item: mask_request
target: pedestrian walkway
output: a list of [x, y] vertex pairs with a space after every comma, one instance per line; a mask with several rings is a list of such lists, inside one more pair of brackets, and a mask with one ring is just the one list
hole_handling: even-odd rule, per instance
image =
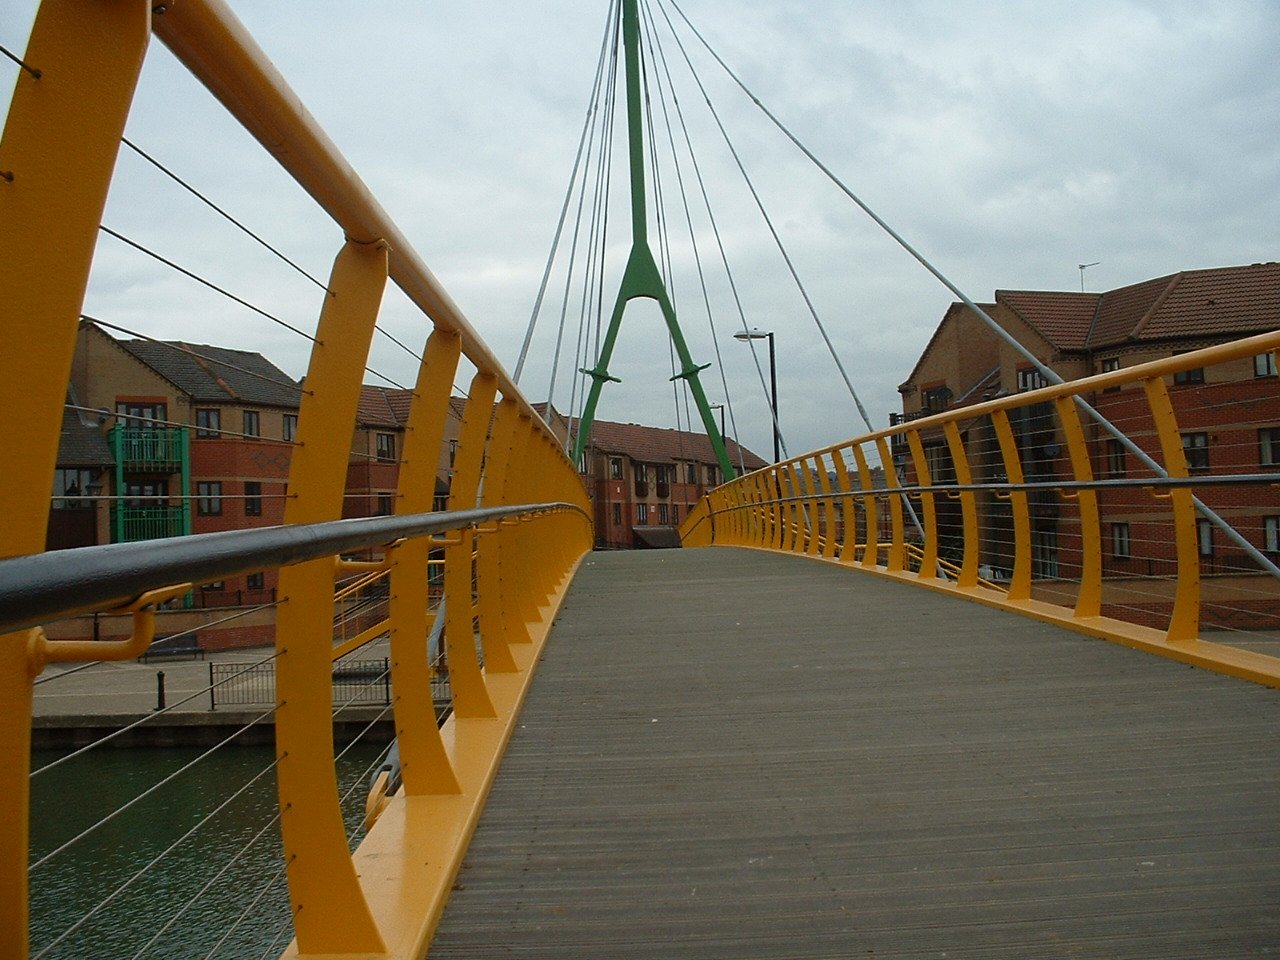
[[1280, 778], [1280, 692], [818, 561], [745, 550], [716, 549], [595, 554], [585, 560], [564, 606], [431, 949], [432, 957], [793, 958], [1261, 957], [1280, 952]]

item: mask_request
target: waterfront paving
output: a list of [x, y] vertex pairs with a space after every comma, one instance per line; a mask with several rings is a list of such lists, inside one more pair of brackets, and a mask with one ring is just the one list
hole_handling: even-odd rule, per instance
[[431, 957], [795, 957], [1259, 957], [1280, 955], [1280, 693], [972, 604], [804, 558], [717, 548], [592, 555], [585, 560], [566, 601], [431, 950]]
[[[232, 679], [215, 705], [210, 696], [210, 664], [249, 665], [271, 657], [272, 647], [249, 647], [206, 652], [203, 659], [165, 658], [144, 662], [131, 660], [90, 664], [52, 664], [37, 678], [33, 702], [32, 744], [38, 748], [81, 747], [128, 727], [129, 731], [108, 741], [118, 747], [145, 746], [211, 745], [238, 730], [245, 729], [236, 739], [245, 744], [270, 743], [274, 736], [272, 717], [273, 687], [250, 681]], [[393, 723], [381, 700], [381, 685], [374, 683], [365, 694], [335, 685], [335, 734], [351, 734], [374, 722], [378, 740], [394, 737]], [[356, 656], [362, 659], [382, 659], [388, 655], [388, 641], [384, 638], [368, 643]], [[238, 682], [254, 688], [250, 703], [231, 687]], [[159, 711], [158, 674], [163, 674], [164, 710]], [[346, 703], [352, 696], [367, 702]]]

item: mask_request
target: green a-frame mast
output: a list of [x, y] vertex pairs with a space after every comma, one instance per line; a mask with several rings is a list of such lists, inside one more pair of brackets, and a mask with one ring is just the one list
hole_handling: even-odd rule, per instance
[[606, 381], [620, 382], [607, 371], [626, 306], [632, 299], [649, 298], [658, 302], [681, 366], [680, 371], [674, 378], [687, 381], [725, 480], [737, 476], [699, 380], [699, 372], [710, 365], [697, 366], [692, 360], [663, 280], [648, 243], [641, 91], [639, 63], [639, 23], [637, 0], [621, 0], [626, 82], [633, 242], [606, 333], [594, 368], [581, 371], [592, 378], [575, 443], [574, 460], [580, 461], [589, 439], [601, 390]]

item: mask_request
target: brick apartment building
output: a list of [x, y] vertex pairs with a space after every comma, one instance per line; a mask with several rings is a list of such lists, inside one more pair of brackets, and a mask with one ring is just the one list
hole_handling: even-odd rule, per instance
[[[1280, 328], [1280, 263], [1185, 271], [1101, 293], [999, 290], [984, 310], [1035, 356], [1068, 381]], [[1166, 378], [1192, 474], [1254, 473], [1280, 468], [1280, 387], [1273, 353]], [[900, 386], [904, 413], [893, 418], [896, 423], [1044, 385], [1037, 371], [960, 303], [951, 305], [909, 376]], [[1109, 578], [1167, 576], [1176, 568], [1166, 505], [1138, 487], [1101, 493], [1104, 574]], [[1079, 575], [1080, 530], [1061, 495], [1048, 490], [1031, 496], [1035, 577], [1071, 579]], [[1273, 487], [1239, 487], [1204, 492], [1203, 498], [1253, 544], [1273, 556], [1280, 556], [1280, 502]], [[1070, 467], [1051, 404], [1038, 404], [1010, 412], [1028, 482], [1071, 477]], [[1087, 396], [1090, 402], [1158, 461], [1158, 447], [1140, 383]], [[1012, 519], [1008, 503], [987, 495], [978, 499], [983, 531], [982, 562], [998, 572], [1012, 567]], [[1005, 480], [999, 449], [988, 417], [960, 426], [976, 482]], [[1086, 424], [1096, 478], [1143, 477], [1153, 475], [1096, 425]], [[1199, 525], [1202, 572], [1210, 575], [1257, 569], [1245, 554], [1203, 519]], [[943, 436], [939, 431], [922, 438], [934, 482], [954, 481], [954, 470]], [[957, 501], [938, 497], [939, 532], [944, 548], [959, 549], [960, 511]], [[893, 450], [901, 468], [913, 473], [904, 444]]]
[[[675, 529], [707, 490], [724, 481], [707, 435], [672, 429], [596, 420], [579, 469], [595, 509], [596, 548], [611, 549], [679, 545]], [[729, 439], [725, 442], [731, 462], [744, 465], [748, 472], [765, 466], [763, 459]]]

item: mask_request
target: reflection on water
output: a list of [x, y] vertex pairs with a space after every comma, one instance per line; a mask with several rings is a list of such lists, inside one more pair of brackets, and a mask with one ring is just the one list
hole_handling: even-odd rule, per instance
[[[233, 802], [44, 956], [52, 960], [160, 958], [167, 960], [276, 957], [291, 939], [278, 824], [273, 750], [269, 747], [225, 747], [31, 873], [32, 957], [38, 957], [52, 942], [256, 775], [267, 772]], [[107, 749], [92, 752], [35, 778], [32, 784], [31, 848], [33, 863], [202, 753], [199, 749]], [[386, 747], [359, 744], [339, 764], [340, 794], [355, 786], [344, 806], [349, 836], [354, 837], [361, 818], [369, 770]], [[55, 753], [35, 752], [33, 770], [56, 758]]]

